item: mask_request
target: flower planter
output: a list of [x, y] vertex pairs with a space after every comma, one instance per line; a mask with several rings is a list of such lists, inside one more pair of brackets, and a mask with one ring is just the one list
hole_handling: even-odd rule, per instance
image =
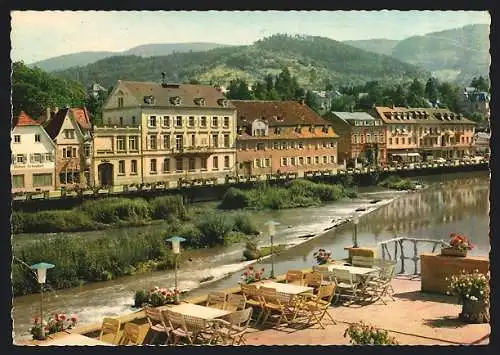
[[467, 256], [467, 250], [460, 250], [453, 248], [450, 247], [446, 248], [442, 248], [441, 251], [441, 255], [448, 256], [463, 257]]
[[463, 302], [462, 312], [459, 314], [459, 318], [463, 321], [469, 323], [488, 323], [490, 320], [489, 305], [487, 301], [483, 300], [473, 301], [468, 299], [464, 299]]

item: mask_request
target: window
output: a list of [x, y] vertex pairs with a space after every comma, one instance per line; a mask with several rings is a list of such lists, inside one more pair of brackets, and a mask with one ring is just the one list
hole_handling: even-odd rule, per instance
[[188, 163], [188, 168], [190, 171], [194, 171], [195, 169], [195, 159], [193, 158], [189, 158]]
[[266, 130], [264, 129], [255, 129], [253, 132], [253, 136], [265, 136], [266, 134]]
[[26, 159], [26, 155], [20, 154], [19, 153], [16, 157], [16, 163], [25, 163]]
[[308, 157], [306, 158], [307, 164], [312, 164], [312, 158], [311, 157]]
[[189, 116], [188, 123], [189, 127], [194, 127], [195, 125], [195, 120], [194, 116]]
[[41, 135], [39, 134], [35, 134], [35, 142], [41, 142]]
[[156, 150], [157, 148], [157, 139], [156, 135], [149, 135], [149, 146], [151, 150]]
[[223, 143], [224, 143], [224, 147], [227, 148], [231, 147], [230, 146], [230, 142], [229, 135], [227, 134], [225, 134], [223, 138], [224, 138]]
[[370, 134], [366, 134], [366, 141], [367, 143], [371, 143], [371, 138]]
[[77, 155], [77, 151], [75, 147], [69, 147], [67, 148], [63, 148], [63, 157], [65, 158], [69, 158], [76, 157]]
[[183, 136], [181, 135], [176, 135], [176, 149], [178, 150], [182, 150], [183, 148]]
[[120, 126], [123, 126], [123, 117], [119, 117], [119, 122]]
[[330, 148], [335, 148], [335, 144], [336, 145], [334, 141], [333, 141], [331, 142], [330, 143]]
[[176, 171], [183, 171], [183, 158], [177, 158], [176, 161]]
[[170, 116], [163, 116], [162, 126], [165, 127], [170, 127]]
[[319, 164], [319, 156], [315, 156], [315, 164]]
[[163, 162], [163, 172], [165, 173], [169, 173], [170, 171], [170, 158], [165, 158]]
[[304, 163], [304, 158], [303, 157], [299, 157], [299, 165], [303, 165]]
[[283, 166], [287, 166], [287, 158], [285, 157], [284, 156], [281, 160], [281, 165]]
[[224, 117], [223, 126], [225, 128], [229, 128], [229, 117], [225, 116], [227, 117]]
[[335, 156], [330, 156], [330, 163], [334, 164], [335, 162]]
[[124, 106], [124, 98], [122, 97], [118, 97], [118, 107], [120, 108]]
[[44, 160], [47, 161], [52, 162], [53, 160], [53, 154], [51, 153], [46, 153], [44, 157]]
[[298, 144], [298, 148], [303, 149], [304, 147], [304, 143], [303, 142], [299, 142]]
[[201, 170], [206, 170], [207, 168], [207, 158], [201, 158], [200, 160]]
[[195, 134], [192, 134], [191, 137], [191, 147], [195, 147], [196, 145], [196, 139]]
[[59, 174], [59, 179], [61, 184], [68, 184], [79, 183], [80, 181], [80, 176], [79, 171], [76, 171], [68, 170]]
[[156, 128], [157, 125], [156, 120], [156, 116], [150, 116], [148, 122], [148, 127], [152, 128]]
[[125, 151], [126, 149], [126, 137], [124, 136], [117, 136], [117, 150], [120, 151]]
[[403, 136], [401, 139], [401, 143], [404, 144], [405, 144], [405, 139]]
[[121, 175], [125, 175], [125, 162], [124, 160], [120, 160], [118, 165], [119, 165], [118, 168], [118, 174]]
[[39, 153], [33, 153], [35, 154], [31, 154], [30, 159], [31, 162], [34, 163], [41, 163], [42, 161], [42, 155]]
[[399, 144], [399, 138], [396, 137], [395, 140], [395, 144]]
[[353, 143], [357, 144], [358, 142], [358, 136], [355, 134], [353, 137]]
[[138, 136], [130, 136], [129, 139], [129, 150], [132, 151], [137, 151], [138, 149]]
[[257, 143], [257, 150], [265, 150], [265, 144], [263, 143]]
[[218, 127], [218, 118], [217, 116], [213, 116], [212, 119], [212, 127]]
[[65, 129], [64, 131], [64, 135], [66, 139], [74, 139], [75, 135], [75, 130], [71, 129]]
[[202, 116], [200, 119], [200, 127], [206, 127], [207, 125], [207, 118], [206, 116]]
[[230, 165], [230, 157], [228, 156], [224, 156], [224, 167], [225, 169], [229, 169]]
[[176, 119], [175, 123], [176, 127], [182, 127], [182, 116], [177, 116]]
[[389, 144], [392, 145], [393, 144], [392, 139], [393, 138], [389, 138]]
[[279, 142], [274, 142], [273, 145], [273, 149], [277, 150], [278, 149], [280, 148]]
[[90, 157], [90, 148], [91, 148], [89, 144], [85, 144], [83, 147], [84, 151], [84, 155], [86, 158]]
[[270, 158], [265, 158], [265, 167], [269, 167], [271, 166], [271, 162]]
[[151, 159], [150, 162], [150, 173], [152, 174], [156, 174], [157, 172], [157, 160], [155, 159]]
[[24, 188], [25, 184], [24, 183], [24, 175], [13, 175], [12, 180], [12, 184], [14, 188]]
[[217, 134], [213, 134], [212, 137], [212, 146], [215, 148], [219, 147], [218, 146], [218, 136]]
[[323, 164], [327, 164], [327, 156], [323, 156]]
[[218, 170], [218, 158], [216, 155], [214, 158], [213, 156], [212, 169], [214, 170]]
[[163, 149], [170, 149], [170, 135], [163, 135]]
[[[19, 135], [14, 135], [14, 143], [21, 143], [21, 136]], [[23, 177], [24, 180], [24, 175], [18, 175], [21, 176]]]
[[291, 165], [294, 166], [296, 165], [296, 158], [295, 157], [291, 157]]
[[135, 127], [136, 123], [136, 117], [134, 116], [132, 116], [132, 125], [134, 125]]
[[259, 159], [255, 159], [254, 163], [254, 167], [261, 168], [261, 160]]
[[133, 175], [137, 174], [137, 160], [131, 160], [131, 164], [130, 171], [131, 175]]
[[52, 185], [52, 174], [50, 173], [44, 173], [42, 174], [33, 174], [33, 187], [50, 186]]

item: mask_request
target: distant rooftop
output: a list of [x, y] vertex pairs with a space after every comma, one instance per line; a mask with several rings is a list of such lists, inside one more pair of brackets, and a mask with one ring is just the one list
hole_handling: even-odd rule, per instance
[[376, 118], [372, 116], [365, 112], [332, 112], [332, 114], [333, 114], [340, 118], [344, 120], [363, 120], [361, 121], [370, 120], [375, 120]]

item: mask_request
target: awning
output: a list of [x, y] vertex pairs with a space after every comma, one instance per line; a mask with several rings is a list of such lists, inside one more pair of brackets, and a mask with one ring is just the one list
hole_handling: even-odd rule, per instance
[[418, 153], [389, 153], [392, 155], [408, 157], [416, 157], [421, 155]]

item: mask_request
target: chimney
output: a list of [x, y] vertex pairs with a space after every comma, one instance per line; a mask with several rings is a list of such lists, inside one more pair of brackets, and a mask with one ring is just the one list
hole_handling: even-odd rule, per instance
[[54, 109], [53, 113], [55, 114], [59, 111], [59, 107], [56, 106]]
[[46, 110], [46, 116], [44, 121], [46, 122], [50, 121], [51, 117], [51, 111], [50, 107], [47, 107]]

